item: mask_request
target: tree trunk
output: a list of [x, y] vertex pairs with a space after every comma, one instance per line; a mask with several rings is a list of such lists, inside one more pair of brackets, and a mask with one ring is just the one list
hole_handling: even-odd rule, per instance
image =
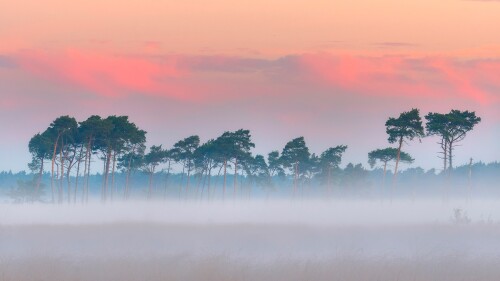
[[237, 178], [238, 174], [237, 173], [237, 168], [238, 160], [239, 159], [235, 158], [234, 176], [233, 182], [234, 180], [233, 187], [234, 185], [233, 190], [234, 188], [233, 194], [233, 198], [235, 198], [237, 190]]
[[181, 197], [183, 187], [184, 177], [185, 170], [186, 166], [186, 162], [184, 160], [183, 163], [183, 167], [182, 171], [181, 176], [179, 187], [179, 199], [181, 199], [182, 195]]
[[400, 137], [398, 149], [397, 153], [396, 162], [393, 178], [393, 179], [392, 183], [395, 184], [397, 179], [398, 171], [398, 166], [399, 166], [401, 150], [403, 142], [403, 137]]
[[[66, 173], [67, 177], [66, 179], [67, 181], [67, 191], [68, 195], [67, 196], [68, 200], [68, 204], [72, 203], [71, 202], [71, 185], [70, 172], [71, 170], [69, 165]], [[71, 166], [71, 163], [70, 164]]]
[[88, 164], [87, 173], [86, 188], [85, 186], [86, 191], [85, 200], [87, 204], [88, 202], [89, 193], [89, 189], [90, 171], [91, 164], [92, 152], [92, 143], [89, 139], [89, 149]]
[[450, 176], [453, 169], [453, 153], [452, 155], [453, 147], [453, 143], [451, 140], [448, 145], [448, 154], [449, 164], [448, 168], [449, 170], [449, 174]]
[[104, 176], [103, 195], [103, 201], [105, 201], [107, 200], [108, 188], [108, 180], [110, 167], [111, 161], [111, 155], [112, 153], [111, 148], [108, 148], [108, 151], [106, 155], [105, 169]]
[[332, 170], [331, 166], [328, 166], [328, 179], [327, 181], [329, 191], [331, 188], [331, 170]]
[[294, 183], [293, 196], [295, 196], [296, 195], [298, 178], [298, 161], [296, 161], [294, 167], [295, 165], [294, 172]]
[[39, 190], [42, 178], [43, 177], [44, 161], [43, 157], [41, 157], [40, 160], [40, 167], [39, 174], [37, 180], [35, 191], [35, 196], [37, 195]]
[[443, 172], [444, 174], [447, 170], [447, 163], [448, 159], [447, 158], [448, 154], [447, 147], [448, 143], [447, 143], [446, 139], [443, 138], [441, 144], [441, 146], [443, 150]]
[[207, 194], [208, 194], [207, 198], [209, 201], [210, 196], [210, 192], [211, 176], [211, 171], [213, 167], [212, 168], [211, 161], [209, 167], [208, 171], [208, 175], [207, 190]]
[[168, 160], [167, 174], [165, 180], [165, 185], [164, 198], [166, 201], [167, 197], [167, 192], [169, 180], [170, 174], [171, 164], [171, 160]]
[[63, 151], [64, 143], [64, 139], [62, 139], [62, 141], [60, 149], [60, 160], [61, 168], [59, 180], [59, 196], [58, 200], [60, 204], [61, 203], [63, 202], [63, 187], [62, 182], [63, 184], [64, 170]]
[[383, 178], [383, 187], [385, 187], [386, 177], [387, 168], [386, 170], [387, 167], [387, 161], [384, 162]]
[[224, 172], [223, 189], [223, 200], [225, 199], [226, 187], [226, 182], [227, 166], [227, 159], [224, 159]]
[[153, 177], [155, 169], [155, 167], [151, 167], [150, 171], [149, 184], [148, 199], [151, 199], [152, 195], [152, 189]]
[[59, 139], [61, 134], [59, 133], [54, 144], [54, 147], [52, 159], [51, 180], [52, 201], [53, 205], [55, 203], [55, 199], [54, 180], [54, 168], [56, 156], [57, 147]]
[[[74, 199], [74, 204], [76, 204], [77, 193], [78, 191], [79, 175], [81, 160], [81, 158], [79, 158], [76, 160], [78, 161], [77, 164], [76, 178], [75, 182]], [[81, 157], [81, 155], [83, 152], [83, 145], [80, 150], [80, 152], [79, 157]]]
[[82, 204], [84, 203], [85, 193], [86, 178], [87, 170], [87, 163], [89, 151], [90, 141], [90, 139], [89, 138], [89, 142], [86, 148], [86, 151], [84, 165], [83, 183], [82, 188], [82, 194], [81, 198]]
[[186, 198], [188, 198], [189, 194], [190, 175], [191, 166], [191, 162], [189, 159], [187, 167], [187, 178], [186, 189], [185, 194], [186, 192]]
[[131, 169], [132, 155], [129, 159], [128, 163], [126, 179], [124, 195], [124, 198], [127, 200], [129, 197], [129, 182], [131, 171]]
[[112, 175], [111, 184], [111, 201], [113, 201], [115, 186], [115, 178], [116, 160], [116, 151], [114, 151], [113, 154]]

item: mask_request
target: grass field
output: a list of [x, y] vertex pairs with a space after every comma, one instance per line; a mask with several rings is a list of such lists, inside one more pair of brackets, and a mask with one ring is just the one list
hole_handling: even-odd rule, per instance
[[[495, 202], [472, 203], [408, 202], [394, 202], [390, 204], [377, 202], [338, 202], [334, 205], [330, 202], [284, 203], [237, 203], [204, 205], [189, 203], [164, 205], [164, 203], [145, 203], [86, 206], [0, 206], [0, 281], [82, 280], [284, 280], [444, 280], [497, 280], [500, 275], [500, 226], [496, 219], [497, 210]], [[467, 220], [457, 220], [452, 213], [459, 207], [467, 209]], [[446, 214], [432, 214], [440, 210]]]

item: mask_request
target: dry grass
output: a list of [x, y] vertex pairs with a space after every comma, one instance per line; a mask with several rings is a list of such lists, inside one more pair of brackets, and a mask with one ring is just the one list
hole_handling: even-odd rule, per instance
[[221, 281], [228, 280], [320, 280], [368, 281], [381, 280], [444, 281], [471, 280], [475, 281], [498, 280], [500, 273], [500, 226], [496, 224], [468, 225], [435, 224], [417, 225], [339, 226], [271, 225], [264, 224], [189, 225], [132, 223], [70, 226], [66, 225], [44, 225], [0, 226], [0, 281], [105, 280], [136, 281], [191, 280]]
[[489, 280], [496, 281], [500, 275], [500, 269], [498, 260], [480, 259], [471, 260], [456, 256], [452, 256], [438, 260], [429, 260], [424, 257], [413, 259], [388, 259], [368, 260], [352, 258], [333, 259], [309, 261], [287, 260], [278, 260], [264, 264], [242, 259], [234, 259], [224, 256], [197, 258], [179, 256], [177, 257], [151, 259], [117, 258], [106, 260], [95, 259], [69, 260], [62, 258], [32, 258], [20, 260], [3, 260], [0, 269], [0, 279], [4, 281], [21, 281], [66, 280], [84, 281], [117, 280], [125, 281], [196, 280], [216, 281], [233, 280], [286, 280], [291, 281], [298, 280], [339, 280], [350, 281], [397, 280], [428, 281], [437, 280], [444, 281], [469, 280], [474, 281]]

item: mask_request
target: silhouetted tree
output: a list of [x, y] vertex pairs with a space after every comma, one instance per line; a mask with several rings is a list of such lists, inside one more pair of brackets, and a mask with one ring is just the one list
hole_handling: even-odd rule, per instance
[[342, 160], [342, 154], [346, 151], [347, 147], [346, 145], [338, 145], [340, 146], [331, 147], [324, 151], [320, 156], [319, 162], [324, 179], [325, 175], [327, 180], [326, 182], [328, 187], [332, 186], [331, 185], [331, 177], [333, 168], [338, 168]]
[[[368, 162], [371, 168], [375, 166], [377, 162], [383, 163], [383, 185], [385, 185], [386, 174], [387, 168], [387, 163], [396, 159], [398, 155], [398, 149], [389, 147], [387, 148], [374, 150], [368, 153]], [[400, 150], [400, 162], [411, 163], [415, 160], [407, 153]]]
[[398, 143], [398, 145], [395, 168], [393, 178], [393, 182], [394, 184], [397, 178], [398, 169], [400, 158], [400, 154], [403, 143], [406, 140], [412, 140], [415, 138], [420, 138], [424, 137], [424, 130], [418, 109], [413, 109], [410, 111], [401, 113], [398, 118], [389, 118], [385, 124], [386, 128], [386, 132], [389, 136], [388, 140], [390, 144], [391, 143]]
[[166, 155], [167, 151], [163, 150], [161, 145], [157, 146], [154, 145], [150, 147], [150, 151], [144, 156], [144, 168], [145, 172], [147, 172], [149, 176], [149, 181], [148, 198], [149, 200], [152, 196], [153, 188], [153, 179], [155, 171], [157, 166], [164, 162]]
[[38, 175], [36, 181], [35, 190], [35, 194], [37, 194], [40, 187], [41, 182], [43, 174], [44, 166], [44, 160], [49, 159], [52, 151], [52, 144], [49, 133], [46, 130], [43, 134], [38, 133], [32, 137], [28, 144], [30, 154], [32, 155], [32, 160], [29, 165], [30, 169], [34, 171], [38, 168]]
[[475, 112], [452, 110], [448, 114], [434, 113], [430, 113], [425, 116], [427, 120], [426, 127], [428, 135], [435, 135], [441, 137], [441, 145], [444, 162], [443, 167], [443, 171], [447, 171], [447, 159], [450, 172], [453, 168], [453, 151], [457, 144], [465, 138], [467, 133], [473, 129], [481, 120], [481, 118], [476, 116]]
[[281, 160], [284, 167], [291, 169], [293, 176], [293, 191], [295, 195], [298, 183], [299, 175], [304, 169], [308, 163], [310, 155], [309, 150], [305, 142], [304, 137], [300, 137], [292, 140], [287, 143], [284, 148], [281, 155]]

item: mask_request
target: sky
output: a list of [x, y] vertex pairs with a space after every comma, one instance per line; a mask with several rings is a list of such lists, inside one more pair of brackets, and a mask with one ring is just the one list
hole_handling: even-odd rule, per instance
[[[0, 126], [3, 132], [0, 141], [0, 170], [24, 171], [30, 159], [27, 145], [31, 136], [46, 129], [52, 120], [61, 115], [71, 115], [82, 121], [91, 115], [126, 115], [141, 128], [147, 131], [148, 145], [159, 144], [169, 147], [180, 139], [196, 133], [204, 140], [216, 137], [227, 130], [250, 129], [256, 146], [254, 153], [265, 154], [272, 150], [282, 150], [287, 141], [303, 135], [312, 152], [319, 154], [329, 147], [344, 144], [349, 147], [344, 156], [343, 165], [350, 162], [367, 164], [367, 152], [388, 146], [384, 123], [387, 119], [414, 108], [419, 108], [422, 116], [430, 112], [447, 112], [452, 109], [473, 110], [483, 120], [467, 137], [456, 150], [454, 163], [463, 164], [471, 159], [486, 162], [500, 160], [500, 19], [500, 1], [456, 0], [368, 0], [336, 1], [261, 0], [243, 1], [103, 0], [99, 1], [19, 0], [0, 2]], [[440, 168], [438, 138], [425, 138], [404, 144], [403, 149], [417, 160], [409, 167]]]

